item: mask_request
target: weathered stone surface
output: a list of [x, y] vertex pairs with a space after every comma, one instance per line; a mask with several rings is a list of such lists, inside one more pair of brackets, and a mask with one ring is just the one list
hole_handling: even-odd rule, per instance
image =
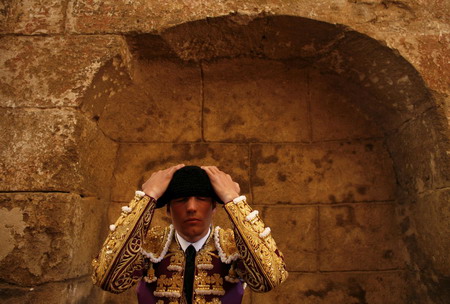
[[160, 61], [141, 61], [134, 64], [135, 68], [132, 75], [133, 83], [126, 87], [118, 80], [116, 85], [106, 84], [117, 78], [113, 72], [103, 74], [101, 78], [93, 82], [93, 87], [89, 92], [90, 101], [86, 101], [95, 112], [93, 116], [98, 118], [100, 128], [110, 137], [119, 141], [144, 142], [154, 141], [161, 142], [200, 141], [202, 136], [201, 125], [202, 96], [201, 91], [201, 73], [198, 65], [158, 60]]
[[[359, 106], [360, 100], [365, 98], [365, 94], [360, 88], [360, 94], [349, 85], [348, 87], [342, 87], [336, 91], [336, 87], [342, 85], [335, 82], [333, 77], [328, 77], [312, 70], [310, 74], [309, 88], [311, 103], [311, 112], [312, 140], [315, 141], [364, 138], [381, 137], [383, 134], [379, 128], [367, 113], [363, 112]], [[352, 90], [352, 94], [347, 94], [350, 90]]]
[[181, 163], [188, 165], [216, 165], [221, 169], [231, 175], [234, 180], [240, 184], [241, 192], [247, 195], [249, 192], [248, 174], [249, 162], [247, 145], [231, 144], [166, 144], [163, 143], [159, 144], [121, 144], [118, 153], [117, 165], [114, 174], [112, 199], [115, 201], [128, 201], [134, 195], [134, 191], [140, 189], [142, 185], [150, 176], [155, 171], [162, 169]]
[[[106, 105], [113, 95], [121, 92], [131, 85], [132, 82], [130, 72], [127, 68], [125, 61], [120, 56], [116, 56], [107, 62], [101, 67], [98, 69], [89, 86], [84, 93], [80, 103], [81, 110], [90, 118], [96, 121], [98, 121], [105, 108]], [[119, 104], [124, 105], [123, 101]]]
[[12, 1], [4, 1], [0, 3], [0, 31], [3, 31], [7, 26], [7, 20], [8, 16], [10, 13]]
[[[298, 16], [316, 19], [334, 24], [344, 24], [363, 32], [379, 35], [378, 39], [385, 37], [386, 32], [403, 33], [403, 32], [444, 28], [450, 15], [448, 7], [440, 1], [428, 2], [423, 1], [393, 2], [386, 3], [380, 0], [370, 1], [342, 1], [338, 2], [320, 1], [298, 1], [290, 2], [275, 0], [270, 0], [263, 3], [257, 0], [245, 1], [228, 1], [224, 3], [218, 3], [214, 1], [191, 2], [179, 1], [166, 2], [156, 1], [149, 2], [105, 1], [100, 3], [81, 0], [79, 1], [70, 1], [68, 12], [68, 27], [70, 31], [81, 33], [118, 32], [156, 32], [171, 26], [191, 21], [231, 14], [239, 14], [253, 16], [257, 16], [261, 14]], [[430, 19], [436, 21], [430, 24]], [[396, 24], [395, 28], [392, 23]]]
[[30, 107], [78, 106], [80, 98], [90, 84], [98, 68], [115, 55], [120, 54], [125, 58], [126, 52], [124, 40], [118, 36], [64, 36], [42, 37], [30, 37], [8, 36], [0, 37], [0, 65], [2, 69], [0, 76], [0, 106], [7, 107]]
[[433, 189], [445, 187], [450, 185], [450, 162], [448, 158], [449, 144], [447, 127], [447, 123], [442, 113], [435, 109], [430, 109], [420, 116], [404, 125], [399, 131], [389, 136], [387, 141], [394, 163], [399, 185], [401, 186], [402, 190], [411, 193], [420, 193], [428, 189]]
[[226, 58], [244, 56], [260, 56], [264, 54], [264, 38], [267, 26], [267, 20], [264, 18], [257, 18], [248, 16], [237, 15], [199, 20], [178, 25], [168, 29], [161, 33], [161, 37], [174, 53], [181, 59], [198, 61], [207, 60], [215, 58]]
[[80, 33], [123, 32], [154, 32], [163, 28], [192, 20], [201, 19], [211, 16], [228, 14], [233, 11], [233, 7], [228, 4], [217, 5], [217, 2], [194, 2], [176, 1], [168, 2], [150, 1], [128, 2], [123, 0], [117, 1], [103, 1], [100, 3], [83, 0], [71, 1], [68, 8], [68, 22], [67, 27], [69, 31]]
[[107, 292], [102, 291], [102, 299], [101, 303], [116, 304], [125, 304], [123, 303], [132, 304], [138, 304], [136, 292], [136, 287], [132, 287], [132, 288], [124, 292], [119, 294], [115, 294]]
[[101, 295], [100, 289], [93, 286], [90, 277], [85, 277], [77, 279], [69, 280], [62, 282], [49, 283], [26, 288], [3, 284], [0, 285], [0, 299], [3, 304], [15, 304], [19, 303], [24, 304], [56, 304], [65, 303], [69, 304], [84, 303], [99, 303], [102, 298]]
[[353, 143], [349, 142], [302, 145], [292, 144], [264, 145], [256, 144], [251, 146], [251, 177], [254, 199], [258, 204], [270, 204], [287, 203], [291, 204], [323, 202], [327, 203], [356, 201], [391, 200], [395, 197], [395, 179], [392, 167], [392, 163], [382, 143], [378, 141], [363, 141]]
[[204, 111], [204, 132], [206, 141], [309, 141], [309, 130], [307, 116], [307, 71], [273, 61], [254, 59], [231, 59], [203, 65], [204, 75], [204, 94], [205, 98]]
[[[202, 60], [215, 58], [249, 56], [265, 57], [275, 59], [300, 58], [313, 58], [329, 50], [341, 36], [344, 27], [308, 19], [291, 16], [264, 16], [232, 15], [185, 23], [165, 30], [161, 35], [179, 57], [185, 60]], [[300, 30], [303, 35], [297, 35]]]
[[7, 1], [3, 1], [0, 5], [4, 20], [0, 20], [0, 33], [42, 34], [53, 34], [63, 32], [64, 28], [64, 21], [66, 6], [66, 1], [48, 0], [39, 1], [25, 0], [11, 0]]
[[28, 286], [45, 282], [63, 280], [90, 274], [91, 270], [91, 261], [101, 241], [99, 237], [100, 226], [104, 221], [105, 215], [105, 205], [102, 201], [92, 198], [81, 198], [76, 194], [51, 193], [3, 193], [0, 197], [0, 238], [3, 245], [0, 251], [0, 271], [2, 280], [24, 286]]
[[[171, 118], [161, 117], [157, 124], [131, 121], [127, 118], [145, 100], [145, 90], [129, 91], [103, 112], [110, 93], [130, 85], [133, 76], [127, 49], [119, 36], [64, 35], [65, 5], [69, 6], [66, 28], [69, 33], [152, 33], [152, 42], [135, 52], [135, 67], [148, 66], [144, 61], [157, 58], [211, 59], [204, 67], [224, 62], [222, 56], [244, 56], [285, 60], [285, 65], [300, 68], [306, 66], [333, 73], [334, 94], [348, 98], [349, 109], [358, 109], [390, 136], [388, 141], [405, 205], [411, 205], [412, 213], [403, 238], [411, 237], [409, 268], [417, 270], [418, 281], [410, 288], [433, 295], [433, 302], [408, 296], [401, 273], [336, 273], [300, 275], [292, 272], [286, 284], [269, 294], [254, 294], [253, 303], [449, 303], [448, 267], [448, 242], [442, 240], [448, 233], [447, 203], [449, 198], [445, 191], [433, 192], [435, 188], [448, 188], [448, 119], [428, 113], [417, 118], [424, 110], [438, 105], [450, 112], [448, 61], [450, 24], [450, 9], [446, 0], [383, 1], [379, 0], [355, 1], [229, 1], [225, 3], [214, 1], [101, 1], [9, 1], [0, 3], [0, 32], [12, 34], [0, 37], [0, 107], [42, 107], [79, 106], [84, 95], [84, 110], [90, 118], [101, 121], [101, 113], [110, 114], [111, 119], [104, 129], [111, 137], [126, 141], [153, 141], [160, 136], [171, 142], [199, 140], [191, 129], [165, 131], [162, 125], [172, 123]], [[0, 190], [48, 190], [89, 192], [108, 197], [109, 178], [114, 162], [114, 146], [89, 122], [80, 122], [75, 129], [64, 129], [68, 114], [37, 115], [38, 110], [16, 110], [0, 117]], [[294, 148], [295, 152], [269, 151], [267, 146], [254, 146], [252, 178], [256, 200], [263, 204], [270, 202], [301, 203], [364, 201], [394, 199], [395, 182], [389, 159], [383, 147], [377, 143], [373, 152], [332, 147], [328, 156], [323, 144]], [[361, 116], [353, 116], [341, 105], [329, 102], [335, 96], [312, 77], [310, 81], [311, 112], [285, 107], [280, 120], [298, 113], [311, 114], [312, 127], [306, 140], [315, 141], [372, 137], [371, 129]], [[354, 214], [358, 224], [366, 229], [348, 224], [346, 234], [332, 223], [322, 228], [330, 231], [330, 243], [341, 235], [348, 246], [327, 247], [332, 252], [341, 251], [362, 264], [360, 257], [353, 258], [354, 251], [369, 245], [372, 234], [378, 243], [372, 246], [378, 253], [382, 248], [382, 234], [388, 230], [377, 225], [387, 222], [375, 211], [376, 221], [368, 215], [370, 208], [357, 203], [362, 209]], [[43, 285], [45, 292], [35, 294], [7, 287], [18, 298], [8, 297], [9, 302], [107, 302], [110, 298], [76, 297], [72, 292], [86, 289], [80, 285], [64, 288], [71, 283], [67, 281], [58, 285]], [[261, 132], [254, 131], [234, 137], [230, 141], [273, 141], [276, 127], [285, 139], [299, 131], [278, 121], [274, 128], [266, 121]], [[155, 154], [151, 168], [128, 170], [149, 174], [162, 158], [166, 164], [174, 164], [180, 159], [193, 162], [191, 150], [184, 157], [172, 152], [172, 145], [166, 144], [170, 159]], [[220, 130], [202, 140], [224, 140], [222, 115], [208, 122], [207, 106], [203, 122], [205, 127]], [[238, 172], [247, 181], [248, 160], [239, 170], [234, 152], [227, 157], [219, 156], [232, 172]], [[12, 214], [3, 221], [19, 232], [23, 227], [16, 206], [11, 206]], [[120, 120], [118, 108], [132, 98], [130, 110], [123, 112], [126, 123], [114, 124]], [[97, 74], [98, 68], [117, 55], [125, 60], [116, 68], [113, 61]], [[319, 206], [331, 214], [350, 220], [350, 212], [332, 212], [325, 206]], [[274, 100], [276, 84], [261, 91]], [[63, 34], [63, 36], [22, 37], [17, 34]], [[256, 106], [241, 117], [243, 121], [252, 121]], [[267, 214], [277, 209], [281, 216], [292, 216], [278, 207], [267, 207]], [[277, 112], [284, 102], [274, 104], [266, 112]], [[99, 79], [109, 75], [108, 81], [91, 83], [95, 75]], [[135, 186], [126, 190], [125, 202], [132, 196]], [[235, 104], [218, 104], [219, 111]], [[159, 130], [150, 135], [146, 127]], [[321, 182], [308, 182], [308, 175]], [[246, 68], [241, 74], [256, 73]], [[436, 91], [430, 99], [428, 88]], [[273, 72], [262, 69], [261, 74]], [[393, 242], [393, 234], [386, 243]], [[156, 87], [160, 92], [167, 88]], [[392, 133], [400, 125], [400, 131]], [[15, 260], [9, 264], [21, 264]]]
[[339, 42], [338, 47], [318, 61], [317, 66], [321, 69], [333, 71], [349, 82], [352, 82], [365, 90], [376, 99], [376, 106], [371, 99], [367, 100], [363, 98], [359, 101], [361, 107], [378, 118], [380, 124], [387, 124], [389, 129], [397, 127], [402, 123], [420, 113], [432, 105], [429, 93], [421, 77], [411, 64], [388, 48], [377, 41], [355, 32], [347, 32], [344, 39]]
[[[450, 64], [447, 59], [450, 52], [450, 33], [441, 32], [438, 34], [429, 34], [408, 32], [407, 34], [388, 37], [387, 41], [389, 45], [394, 45], [406, 59], [410, 61], [419, 72], [426, 82], [428, 87], [440, 92], [450, 93]], [[447, 9], [449, 12], [449, 7], [447, 4]]]
[[320, 259], [320, 269], [324, 271], [349, 270], [373, 270], [396, 269], [402, 266], [404, 257], [399, 243], [400, 231], [396, 221], [394, 204], [362, 204], [350, 205], [328, 206], [324, 206], [320, 207], [320, 249], [319, 253]]
[[298, 206], [294, 207], [284, 206], [255, 206], [254, 209], [259, 210], [261, 216], [266, 226], [270, 226], [272, 235], [276, 242], [278, 247], [284, 256], [288, 271], [314, 271], [318, 270], [317, 260], [318, 230], [318, 208], [313, 206], [303, 207]]
[[411, 207], [414, 219], [418, 242], [418, 246], [423, 250], [430, 259], [434, 269], [442, 276], [450, 277], [450, 261], [448, 257], [450, 250], [450, 220], [450, 191], [448, 190], [439, 190], [421, 195]]
[[89, 121], [75, 109], [1, 109], [0, 114], [0, 160], [0, 189], [4, 191], [73, 191], [84, 194], [108, 198], [116, 148], [116, 144], [99, 132], [95, 124]]
[[379, 304], [399, 304], [414, 303], [407, 300], [406, 292], [407, 286], [404, 273], [400, 272], [373, 272], [369, 273], [341, 273], [319, 274], [308, 274], [290, 273], [288, 279], [284, 284], [270, 292], [265, 294], [257, 293], [253, 293], [251, 302], [260, 304], [285, 303], [324, 304], [339, 303], [358, 304], [362, 303]]

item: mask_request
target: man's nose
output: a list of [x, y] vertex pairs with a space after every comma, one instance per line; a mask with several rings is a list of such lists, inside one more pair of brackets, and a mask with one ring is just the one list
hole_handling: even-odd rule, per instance
[[187, 202], [186, 203], [186, 210], [189, 211], [196, 211], [197, 204], [196, 201], [195, 197], [189, 197]]

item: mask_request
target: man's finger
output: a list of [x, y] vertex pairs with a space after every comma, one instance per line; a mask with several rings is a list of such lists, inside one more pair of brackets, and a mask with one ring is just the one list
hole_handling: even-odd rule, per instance
[[211, 166], [202, 166], [201, 168], [207, 172], [207, 173], [211, 174], [212, 172], [211, 168], [213, 167]]
[[183, 165], [185, 164], [179, 164], [174, 166], [173, 166], [167, 169], [169, 174], [172, 174], [179, 169], [185, 166]]
[[219, 174], [221, 171], [215, 166], [211, 166], [211, 171], [215, 174]]

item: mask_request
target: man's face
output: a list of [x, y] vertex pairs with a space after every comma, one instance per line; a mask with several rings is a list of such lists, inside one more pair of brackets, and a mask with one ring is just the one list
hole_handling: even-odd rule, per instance
[[170, 207], [169, 209], [173, 224], [178, 233], [186, 240], [190, 242], [196, 242], [206, 235], [211, 224], [213, 215], [215, 211], [214, 205], [212, 199], [208, 197], [182, 197], [170, 201]]

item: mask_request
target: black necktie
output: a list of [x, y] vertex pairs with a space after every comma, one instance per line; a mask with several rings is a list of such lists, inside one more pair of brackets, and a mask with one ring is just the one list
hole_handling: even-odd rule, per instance
[[186, 256], [185, 270], [184, 277], [184, 289], [186, 297], [187, 303], [190, 304], [192, 303], [193, 284], [194, 280], [195, 265], [195, 261], [196, 251], [193, 245], [189, 245], [185, 252]]

